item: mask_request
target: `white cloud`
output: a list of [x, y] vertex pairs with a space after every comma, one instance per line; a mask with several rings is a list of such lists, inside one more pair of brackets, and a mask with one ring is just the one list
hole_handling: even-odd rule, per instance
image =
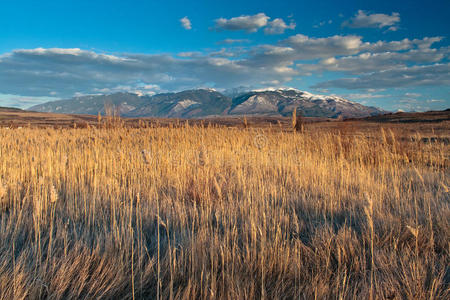
[[442, 41], [445, 38], [441, 37], [426, 37], [422, 39], [414, 39], [412, 42], [418, 46], [418, 48], [424, 49], [425, 48], [430, 48], [432, 44]]
[[313, 28], [319, 28], [327, 24], [332, 24], [333, 22], [333, 20], [329, 19], [331, 20], [326, 21], [322, 21], [318, 23], [320, 24], [313, 25]]
[[[79, 49], [49, 48], [21, 49], [0, 55], [0, 93], [34, 97], [51, 96], [62, 98], [72, 97], [76, 93], [89, 94], [102, 92], [127, 91], [147, 93], [197, 88], [203, 86], [225, 89], [243, 85], [255, 87], [282, 85], [299, 76], [321, 75], [323, 71], [344, 72], [356, 77], [331, 80], [317, 84], [316, 88], [341, 87], [351, 89], [382, 89], [396, 87], [431, 85], [448, 85], [450, 81], [448, 62], [450, 47], [430, 48], [433, 44], [441, 41], [443, 37], [426, 37], [422, 39], [407, 39], [392, 41], [364, 42], [361, 36], [351, 35], [339, 35], [324, 37], [309, 37], [301, 34], [297, 34], [273, 44], [250, 46], [225, 46], [246, 40], [223, 40], [224, 47], [199, 51], [153, 55], [149, 54], [109, 54]], [[153, 85], [159, 88], [144, 88]]]
[[366, 74], [353, 78], [344, 78], [323, 82], [315, 85], [316, 88], [326, 88], [335, 87], [349, 89], [383, 88], [390, 88], [416, 86], [443, 86], [450, 85], [450, 63], [445, 64], [438, 64], [395, 68]]
[[269, 22], [268, 25], [263, 31], [267, 34], [283, 34], [285, 30], [289, 29], [293, 30], [296, 26], [295, 22], [291, 21], [289, 25], [286, 24], [284, 20], [280, 18], [277, 18], [272, 21]]
[[229, 19], [221, 18], [215, 20], [215, 25], [214, 29], [218, 31], [227, 30], [235, 31], [242, 30], [251, 33], [258, 31], [260, 28], [264, 28], [264, 34], [282, 34], [288, 29], [294, 30], [296, 26], [295, 21], [290, 21], [289, 25], [282, 18], [276, 18], [269, 22], [270, 17], [263, 13], [259, 13], [254, 15], [243, 15], [238, 17], [234, 17]]
[[271, 18], [263, 13], [259, 13], [254, 15], [243, 15], [238, 17], [234, 17], [230, 19], [220, 18], [215, 20], [215, 30], [230, 30], [234, 31], [239, 30], [244, 30], [248, 32], [255, 32], [259, 29], [267, 25], [268, 21]]
[[405, 39], [398, 41], [388, 41], [390, 42], [382, 41], [378, 41], [374, 43], [367, 43], [362, 46], [362, 50], [366, 51], [375, 52], [398, 51], [411, 49], [414, 45], [413, 41], [405, 38]]
[[227, 44], [229, 45], [239, 43], [247, 43], [251, 41], [247, 39], [225, 39], [223, 40], [218, 42], [217, 44]]
[[396, 26], [392, 26], [388, 28], [387, 31], [390, 31], [394, 32], [398, 30], [399, 28]]
[[182, 57], [198, 57], [202, 56], [202, 53], [198, 51], [192, 51], [190, 52], [181, 52], [177, 54], [177, 56]]
[[357, 14], [349, 20], [342, 23], [343, 26], [354, 28], [380, 28], [389, 27], [388, 31], [389, 30], [395, 31], [398, 28], [395, 25], [400, 22], [400, 17], [399, 13], [394, 12], [390, 15], [384, 14], [379, 13], [369, 14], [362, 10], [358, 10]]
[[145, 92], [145, 85], [157, 85], [160, 90], [170, 91], [195, 88], [201, 86], [228, 88], [242, 85], [257, 86], [266, 81], [276, 81], [283, 83], [289, 81], [296, 72], [287, 63], [254, 65], [247, 63], [250, 58], [232, 59], [226, 57], [228, 51], [220, 51], [216, 53], [188, 54], [181, 57], [165, 54], [157, 55], [135, 54], [124, 54], [106, 55], [84, 50], [75, 51], [76, 55], [63, 49], [31, 49], [27, 50], [17, 50], [2, 56], [0, 63], [0, 92], [6, 94], [12, 94], [36, 97], [52, 95], [61, 98], [71, 97], [76, 93], [88, 94], [111, 91], [140, 91]]
[[[147, 84], [137, 83], [139, 84], [131, 85], [120, 85], [120, 84], [116, 86], [108, 88], [94, 88], [93, 91], [94, 93], [105, 94], [109, 94], [121, 92], [127, 92], [136, 94], [141, 96], [144, 95], [153, 95], [157, 93], [162, 92], [161, 88], [157, 85], [153, 84]], [[77, 92], [74, 96], [84, 96], [89, 94]]]
[[445, 56], [448, 49], [444, 48], [442, 49], [416, 49], [405, 52], [392, 52], [374, 53], [366, 52], [358, 55], [348, 56], [337, 58], [333, 57], [321, 60], [319, 63], [309, 64], [300, 64], [299, 67], [308, 71], [331, 71], [348, 72], [354, 74], [360, 74], [369, 72], [378, 71], [406, 66], [408, 62], [421, 63], [433, 63], [441, 61]]
[[127, 61], [130, 61], [130, 59], [113, 55], [105, 54], [98, 54], [92, 51], [82, 50], [78, 48], [37, 48], [33, 49], [17, 49], [13, 51], [14, 55], [19, 56], [32, 56], [51, 57], [56, 60], [59, 58], [67, 57], [71, 57], [74, 63], [77, 59], [82, 60], [88, 59], [89, 60], [98, 60], [111, 63], [119, 63]]
[[[376, 99], [389, 97], [390, 95], [379, 94], [365, 93], [352, 93], [350, 94], [340, 95], [341, 97], [351, 100], [370, 99]], [[336, 95], [332, 94], [335, 96], [340, 96]]]
[[192, 28], [192, 24], [190, 20], [187, 16], [186, 16], [182, 18], [181, 17], [180, 22], [183, 28], [187, 30], [191, 30]]
[[235, 51], [225, 48], [221, 48], [221, 49], [217, 51], [213, 51], [209, 53], [208, 52], [208, 56], [213, 57], [234, 57], [239, 55], [240, 51]]
[[418, 97], [423, 96], [419, 93], [405, 93], [405, 97], [417, 98]]
[[294, 62], [300, 62], [304, 60], [312, 60], [323, 59], [307, 64], [297, 64], [305, 77], [313, 72], [334, 71], [358, 74], [389, 69], [395, 67], [403, 67], [411, 64], [424, 63], [434, 63], [444, 60], [450, 52], [450, 47], [442, 47], [437, 49], [427, 48], [441, 39], [440, 37], [409, 40], [405, 39], [400, 41], [380, 41], [373, 43], [363, 42], [361, 36], [349, 35], [345, 36], [339, 35], [328, 37], [318, 38], [297, 34], [274, 45], [262, 45], [251, 48], [249, 54], [248, 59], [245, 64], [255, 66], [288, 64]]
[[363, 43], [360, 36], [349, 35], [345, 36], [339, 35], [323, 38], [313, 38], [300, 34], [292, 36], [283, 42], [296, 50], [296, 59], [307, 59], [322, 58], [339, 55], [349, 55], [358, 53]]
[[351, 55], [359, 53], [364, 45], [370, 43], [362, 43], [361, 37], [352, 35], [348, 36], [342, 36], [338, 35], [324, 38], [312, 38], [301, 34], [297, 34], [287, 39], [282, 41], [276, 45], [262, 45], [251, 48], [246, 59], [242, 64], [255, 67], [289, 65], [296, 61], [303, 60], [308, 60], [332, 57], [336, 55]]
[[[449, 53], [449, 49], [443, 48], [437, 50], [428, 48], [434, 43], [442, 39], [438, 37], [411, 40], [407, 39], [399, 41], [378, 41], [374, 43], [364, 42], [361, 36], [351, 35], [338, 35], [327, 37], [311, 37], [301, 34], [296, 34], [280, 42], [276, 45], [266, 45], [253, 47], [250, 51], [251, 58], [250, 62], [259, 64], [276, 63], [280, 62], [322, 59], [329, 63], [332, 60], [326, 61], [331, 58], [337, 61], [339, 56], [350, 56], [346, 60], [349, 62], [364, 59], [369, 55], [373, 56], [371, 60], [377, 59], [382, 61], [392, 56], [395, 56], [402, 61], [434, 62], [438, 60]], [[325, 66], [319, 65], [312, 68], [320, 71]], [[398, 51], [411, 50], [415, 50], [403, 55]], [[377, 56], [374, 54], [387, 52], [393, 53]], [[354, 56], [362, 53], [367, 53], [359, 57]], [[375, 71], [381, 68], [375, 66]], [[368, 70], [369, 66], [364, 68]]]

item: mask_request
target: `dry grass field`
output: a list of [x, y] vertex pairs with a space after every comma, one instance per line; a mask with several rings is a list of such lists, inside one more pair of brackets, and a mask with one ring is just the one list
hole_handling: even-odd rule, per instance
[[0, 128], [0, 299], [449, 299], [450, 295], [450, 147], [448, 143], [450, 123], [422, 124], [363, 125], [352, 122], [307, 124], [303, 131], [295, 132], [275, 123], [263, 128], [211, 126], [197, 124], [158, 126], [142, 122], [140, 128], [112, 126], [65, 128]]

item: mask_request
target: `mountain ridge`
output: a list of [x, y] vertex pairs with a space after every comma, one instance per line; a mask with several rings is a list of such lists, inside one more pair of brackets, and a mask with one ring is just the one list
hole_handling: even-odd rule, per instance
[[108, 108], [114, 107], [117, 113], [125, 117], [157, 117], [180, 118], [194, 118], [214, 116], [233, 116], [244, 115], [267, 116], [289, 116], [295, 108], [304, 117], [350, 118], [374, 116], [387, 113], [387, 111], [353, 102], [341, 97], [335, 96], [318, 95], [292, 88], [283, 88], [273, 89], [269, 88], [260, 90], [253, 90], [240, 93], [234, 97], [230, 97], [212, 89], [197, 89], [151, 95], [139, 95], [131, 93], [118, 93], [106, 95], [91, 95], [75, 97], [70, 99], [53, 101], [33, 106], [28, 109], [43, 112], [77, 114], [105, 114]]

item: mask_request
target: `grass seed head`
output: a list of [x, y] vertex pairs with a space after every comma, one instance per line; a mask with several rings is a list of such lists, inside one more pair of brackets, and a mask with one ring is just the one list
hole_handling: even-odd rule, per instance
[[59, 197], [58, 198], [58, 194], [54, 185], [51, 185], [50, 190], [50, 201], [51, 203], [55, 203], [57, 202]]
[[7, 196], [6, 198], [7, 191], [6, 187], [0, 179], [0, 212], [3, 210], [7, 210], [9, 206], [7, 200]]
[[143, 160], [146, 165], [150, 165], [151, 161], [151, 156], [150, 151], [146, 150], [142, 150], [141, 152], [143, 159]]
[[0, 200], [4, 198], [6, 195], [6, 187], [0, 179]]

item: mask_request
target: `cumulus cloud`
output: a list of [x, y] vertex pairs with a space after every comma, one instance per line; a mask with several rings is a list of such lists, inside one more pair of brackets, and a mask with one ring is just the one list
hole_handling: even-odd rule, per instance
[[361, 51], [380, 52], [386, 52], [407, 50], [412, 48], [427, 49], [431, 47], [435, 43], [437, 43], [443, 40], [443, 37], [426, 37], [422, 39], [413, 39], [411, 40], [406, 38], [402, 40], [398, 41], [378, 41], [374, 43], [366, 43], [362, 46]]
[[362, 10], [358, 10], [357, 14], [349, 20], [342, 23], [343, 26], [354, 28], [380, 28], [389, 27], [388, 30], [393, 31], [397, 30], [396, 24], [400, 22], [400, 14], [395, 12], [390, 15], [384, 14], [379, 13], [369, 14]]
[[314, 64], [306, 64], [300, 65], [298, 66], [304, 70], [311, 71], [331, 71], [348, 72], [354, 74], [359, 74], [376, 71], [388, 69], [395, 67], [405, 67], [409, 62], [420, 63], [432, 63], [441, 61], [445, 56], [445, 54], [449, 51], [445, 48], [441, 49], [416, 49], [405, 52], [394, 52], [372, 53], [367, 52], [357, 55], [343, 57], [339, 58], [331, 57]]
[[191, 30], [192, 29], [192, 25], [190, 19], [186, 16], [182, 18], [181, 17], [180, 22], [182, 27], [187, 30]]
[[430, 65], [405, 67], [396, 68], [365, 74], [359, 77], [351, 78], [344, 78], [322, 82], [313, 86], [316, 88], [328, 88], [333, 87], [349, 89], [383, 88], [390, 88], [414, 86], [441, 86], [450, 85], [450, 63], [445, 64], [434, 64]]
[[255, 32], [264, 27], [264, 33], [272, 35], [275, 34], [283, 34], [286, 30], [291, 29], [291, 30], [295, 29], [296, 25], [294, 21], [291, 21], [288, 25], [284, 20], [280, 18], [276, 18], [269, 22], [270, 17], [263, 13], [259, 13], [254, 15], [243, 15], [238, 17], [234, 17], [229, 19], [223, 18], [216, 19], [214, 29], [218, 31], [229, 30], [234, 31], [243, 30], [249, 33]]
[[351, 35], [337, 35], [325, 37], [309, 37], [299, 33], [276, 43], [244, 47], [230, 45], [247, 40], [225, 40], [221, 48], [190, 52], [159, 54], [155, 55], [122, 53], [108, 54], [74, 48], [50, 48], [20, 49], [0, 55], [0, 93], [33, 97], [49, 97], [68, 98], [78, 93], [85, 94], [108, 93], [119, 91], [126, 91], [149, 94], [157, 92], [173, 91], [196, 88], [201, 86], [225, 89], [243, 85], [257, 87], [285, 85], [294, 78], [298, 79], [302, 76], [319, 75], [325, 71], [352, 74], [340, 79], [331, 80], [316, 84], [316, 88], [381, 89], [396, 87], [431, 85], [448, 85], [450, 72], [448, 62], [450, 47], [432, 48], [433, 44], [441, 41], [443, 37], [428, 37], [421, 39], [407, 39], [392, 41], [364, 42], [361, 36]]
[[324, 38], [312, 38], [301, 34], [297, 34], [287, 39], [282, 41], [277, 45], [262, 45], [254, 47], [249, 51], [247, 59], [242, 63], [253, 67], [274, 66], [291, 66], [295, 61], [308, 60], [327, 58], [337, 55], [352, 55], [360, 52], [364, 44], [359, 36], [342, 36], [338, 35]]
[[300, 34], [292, 36], [282, 43], [288, 45], [294, 49], [296, 53], [296, 59], [300, 60], [303, 59], [308, 59], [321, 58], [339, 55], [346, 55], [355, 54], [361, 51], [361, 47], [363, 43], [360, 36], [348, 35], [345, 36], [339, 35], [323, 38], [315, 38]]
[[[252, 48], [250, 52], [252, 63], [264, 63], [270, 61], [295, 61], [321, 59], [328, 59], [340, 56], [352, 56], [364, 53], [374, 54], [378, 53], [393, 52], [415, 49], [422, 49], [422, 51], [402, 55], [404, 62], [406, 56], [414, 54], [416, 58], [410, 58], [411, 62], [417, 59], [421, 62], [426, 61], [435, 61], [445, 53], [442, 51], [437, 51], [427, 48], [442, 38], [428, 38], [411, 40], [407, 39], [399, 41], [389, 41], [391, 42], [379, 41], [374, 43], [364, 42], [361, 36], [351, 35], [336, 35], [328, 37], [319, 38], [311, 37], [301, 34], [296, 34], [282, 41], [277, 45], [265, 45]], [[360, 58], [364, 58], [369, 54], [365, 54]], [[386, 58], [393, 54], [385, 54]], [[419, 60], [419, 55], [424, 56]]]
[[433, 44], [441, 41], [445, 38], [441, 37], [426, 37], [422, 39], [414, 39], [412, 42], [418, 46], [418, 48], [424, 49], [426, 48], [430, 48], [432, 45]]
[[285, 23], [284, 19], [278, 18], [277, 18], [272, 21], [269, 22], [267, 27], [264, 29], [264, 33], [269, 34], [282, 34], [286, 31], [285, 30], [289, 29], [293, 30], [296, 26], [295, 22], [291, 21], [289, 25]]
[[181, 57], [165, 54], [156, 55], [136, 54], [101, 54], [90, 51], [75, 49], [39, 49], [16, 50], [2, 56], [0, 60], [0, 93], [28, 96], [48, 96], [52, 94], [57, 97], [71, 97], [77, 92], [87, 94], [112, 91], [130, 91], [143, 90], [142, 86], [156, 85], [162, 91], [173, 91], [204, 86], [228, 88], [244, 84], [251, 86], [258, 86], [264, 81], [277, 81], [281, 83], [289, 81], [294, 72], [290, 69], [286, 68], [286, 64], [254, 66], [247, 64], [245, 59], [232, 59], [225, 57], [217, 57], [206, 54], [202, 56], [189, 55]]
[[263, 13], [259, 13], [254, 15], [243, 15], [238, 17], [234, 17], [229, 19], [224, 18], [220, 18], [215, 20], [215, 29], [220, 31], [221, 30], [232, 30], [230, 31], [244, 30], [248, 32], [255, 32], [259, 29], [267, 25], [270, 18]]
[[220, 50], [209, 52], [207, 55], [211, 57], [236, 57], [243, 53], [243, 52], [244, 51], [239, 48], [229, 49], [231, 48], [221, 48]]
[[248, 59], [245, 63], [255, 66], [289, 64], [306, 60], [314, 60], [311, 64], [301, 63], [297, 65], [304, 75], [314, 72], [330, 71], [347, 72], [354, 74], [383, 70], [394, 67], [401, 67], [411, 63], [429, 63], [438, 62], [447, 57], [450, 51], [448, 47], [442, 47], [438, 49], [427, 48], [423, 45], [431, 46], [432, 43], [440, 40], [440, 38], [429, 38], [410, 40], [392, 41], [388, 42], [380, 41], [373, 43], [363, 42], [362, 37], [353, 35], [337, 35], [329, 37], [319, 38], [309, 37], [301, 34], [297, 34], [275, 45], [263, 45], [254, 47], [249, 51]]

